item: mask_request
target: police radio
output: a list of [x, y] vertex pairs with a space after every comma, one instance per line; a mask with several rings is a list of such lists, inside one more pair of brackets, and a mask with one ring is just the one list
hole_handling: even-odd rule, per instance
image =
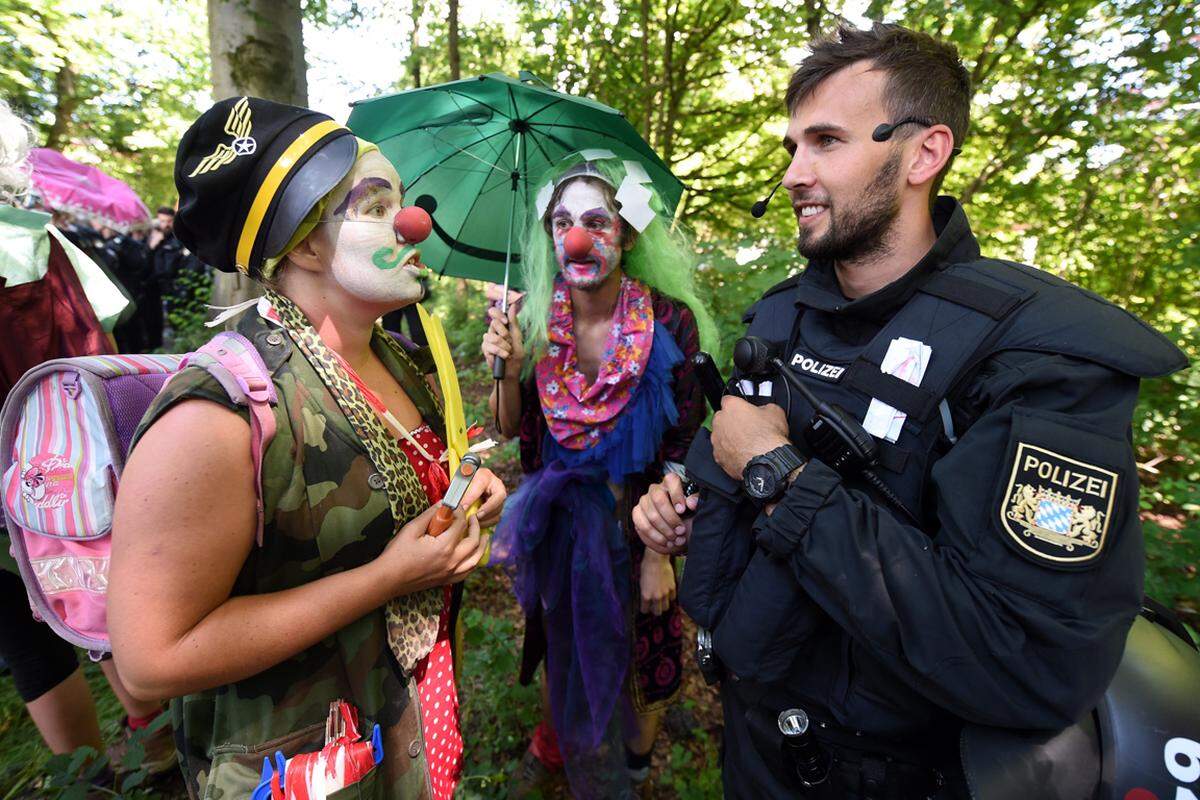
[[721, 400], [726, 388], [723, 380], [711, 356], [703, 350], [691, 357], [692, 364], [706, 400], [714, 412], [720, 410]]
[[794, 387], [814, 409], [814, 414], [804, 431], [804, 437], [813, 454], [844, 477], [860, 477], [873, 487], [887, 503], [914, 523], [920, 523], [917, 518], [891, 490], [873, 470], [878, 460], [878, 446], [873, 436], [864, 429], [862, 425], [840, 406], [823, 402], [795, 375], [766, 341], [758, 337], [746, 336], [735, 342], [733, 357], [735, 364], [742, 373], [753, 376], [777, 374], [784, 378], [789, 392]]

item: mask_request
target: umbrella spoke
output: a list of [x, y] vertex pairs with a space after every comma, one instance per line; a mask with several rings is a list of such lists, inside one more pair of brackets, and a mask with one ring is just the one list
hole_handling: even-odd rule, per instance
[[[537, 149], [548, 164], [553, 164], [556, 160], [547, 153], [543, 146], [539, 136], [535, 136], [532, 131], [527, 138]], [[524, 166], [526, 183], [528, 183], [528, 160], [527, 158]]]
[[506, 87], [509, 98], [512, 111], [509, 119], [518, 119], [520, 118], [515, 97], [514, 96], [511, 85]]
[[[625, 139], [614, 134], [601, 130], [584, 126], [559, 123], [531, 123], [532, 127], [545, 127], [557, 129], [566, 129], [582, 131], [593, 135], [610, 139], [620, 143], [623, 149], [630, 150], [629, 146]], [[554, 141], [562, 143], [562, 140], [554, 136], [548, 132], [543, 131], [541, 134]], [[566, 145], [568, 149], [571, 149], [570, 145]], [[653, 150], [649, 153], [653, 156]]]
[[[509, 170], [504, 176], [505, 180], [495, 182], [489, 187], [486, 179], [483, 183], [479, 193], [481, 196], [490, 192], [499, 187], [511, 186], [511, 175], [513, 170]], [[516, 132], [512, 132], [512, 136], [501, 149], [498, 155], [498, 160], [502, 160], [503, 154], [508, 151], [513, 144], [519, 134]], [[528, 158], [525, 159], [525, 168], [527, 172]], [[532, 138], [526, 133], [526, 141]], [[545, 155], [545, 151], [539, 146], [539, 150]], [[514, 161], [515, 159], [515, 150], [514, 152]], [[496, 171], [500, 171], [498, 167]]]
[[564, 156], [583, 148], [605, 148], [643, 162], [670, 206], [675, 206], [681, 187], [668, 168], [621, 114], [584, 100], [501, 77], [431, 87], [400, 97], [393, 95], [357, 105], [351, 115], [350, 128], [379, 143], [415, 176], [409, 186], [441, 205], [429, 245], [430, 264], [445, 274], [501, 281], [506, 263], [519, 263], [522, 237], [534, 213], [530, 208], [539, 187], [529, 184]]
[[[472, 201], [467, 213], [462, 216], [462, 222], [458, 227], [458, 235], [461, 235], [463, 230], [471, 219], [480, 201], [484, 195], [491, 191], [488, 189], [478, 192]], [[501, 183], [497, 183], [492, 188], [504, 185]], [[491, 250], [490, 247], [485, 249]]]
[[563, 102], [563, 98], [556, 98], [539, 108], [529, 115], [524, 119], [528, 122], [532, 120], [544, 111]]
[[[491, 135], [487, 135], [482, 141], [489, 142], [489, 149], [490, 149], [495, 162], [492, 167], [499, 170], [500, 168], [501, 155], [507, 147], [507, 144], [498, 151], [490, 144]], [[457, 98], [460, 96], [458, 92], [452, 92], [448, 91], [447, 94], [455, 104], [457, 106], [465, 113], [465, 109], [460, 106]], [[505, 126], [495, 133], [501, 134], [508, 128]], [[478, 132], [482, 132], [479, 125], [472, 126]], [[480, 104], [490, 108], [492, 107], [485, 104]], [[500, 114], [497, 110], [495, 113]], [[501, 116], [503, 118], [502, 113]]]
[[[586, 126], [557, 122], [547, 123], [540, 122], [529, 124], [534, 128], [563, 129], [576, 130], [608, 138], [615, 139], [624, 143], [621, 137], [609, 132], [595, 128]], [[548, 132], [542, 134], [549, 136]]]
[[[410, 187], [416, 184], [420, 179], [433, 170], [444, 165], [450, 160], [461, 154], [475, 159], [489, 168], [486, 172], [477, 174], [488, 174], [492, 171], [503, 172], [500, 166], [489, 161], [452, 142], [441, 139], [430, 132], [430, 136], [435, 140], [452, 148], [456, 151], [447, 155], [424, 170], [410, 183]], [[486, 142], [496, 136], [502, 135], [507, 131], [499, 131], [470, 143], [467, 147], [472, 147]], [[474, 171], [464, 169], [463, 171], [468, 173]]]
[[430, 91], [437, 91], [452, 96], [465, 98], [485, 107], [491, 110], [496, 114], [505, 119], [512, 119], [513, 116], [501, 110], [490, 104], [468, 94], [448, 88], [430, 87]]

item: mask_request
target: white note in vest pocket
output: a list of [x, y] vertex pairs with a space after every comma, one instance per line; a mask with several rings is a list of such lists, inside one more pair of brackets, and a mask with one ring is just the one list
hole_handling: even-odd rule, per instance
[[[915, 386], [919, 386], [922, 380], [932, 352], [930, 347], [919, 341], [901, 337], [892, 340], [881, 364], [881, 371], [905, 381]], [[873, 435], [893, 443], [897, 441], [906, 418], [904, 413], [881, 401], [872, 398], [863, 422], [864, 428]]]

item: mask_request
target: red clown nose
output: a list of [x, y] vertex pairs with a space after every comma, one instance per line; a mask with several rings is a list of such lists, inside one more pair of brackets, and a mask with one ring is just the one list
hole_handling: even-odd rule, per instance
[[395, 234], [405, 242], [410, 244], [422, 242], [428, 237], [432, 229], [432, 220], [429, 214], [423, 209], [416, 206], [409, 206], [401, 209], [396, 215], [393, 222], [393, 227]]
[[583, 229], [579, 227], [572, 227], [565, 235], [563, 241], [564, 253], [568, 259], [577, 261], [585, 259], [591, 251], [593, 246], [592, 237]]

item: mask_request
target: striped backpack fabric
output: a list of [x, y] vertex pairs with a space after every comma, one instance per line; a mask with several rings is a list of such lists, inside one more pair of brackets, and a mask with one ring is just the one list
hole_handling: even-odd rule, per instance
[[[33, 612], [65, 640], [89, 651], [94, 658], [110, 650], [106, 619], [106, 595], [114, 502], [132, 437], [148, 406], [169, 378], [188, 364], [208, 369], [234, 401], [251, 409], [252, 445], [257, 478], [263, 451], [274, 432], [274, 387], [261, 357], [248, 339], [234, 332], [221, 332], [196, 352], [185, 355], [106, 355], [49, 360], [27, 372], [9, 394], [0, 413], [0, 468], [4, 515], [14, 556], [27, 590]], [[256, 480], [261, 533], [262, 511], [260, 481]]]

